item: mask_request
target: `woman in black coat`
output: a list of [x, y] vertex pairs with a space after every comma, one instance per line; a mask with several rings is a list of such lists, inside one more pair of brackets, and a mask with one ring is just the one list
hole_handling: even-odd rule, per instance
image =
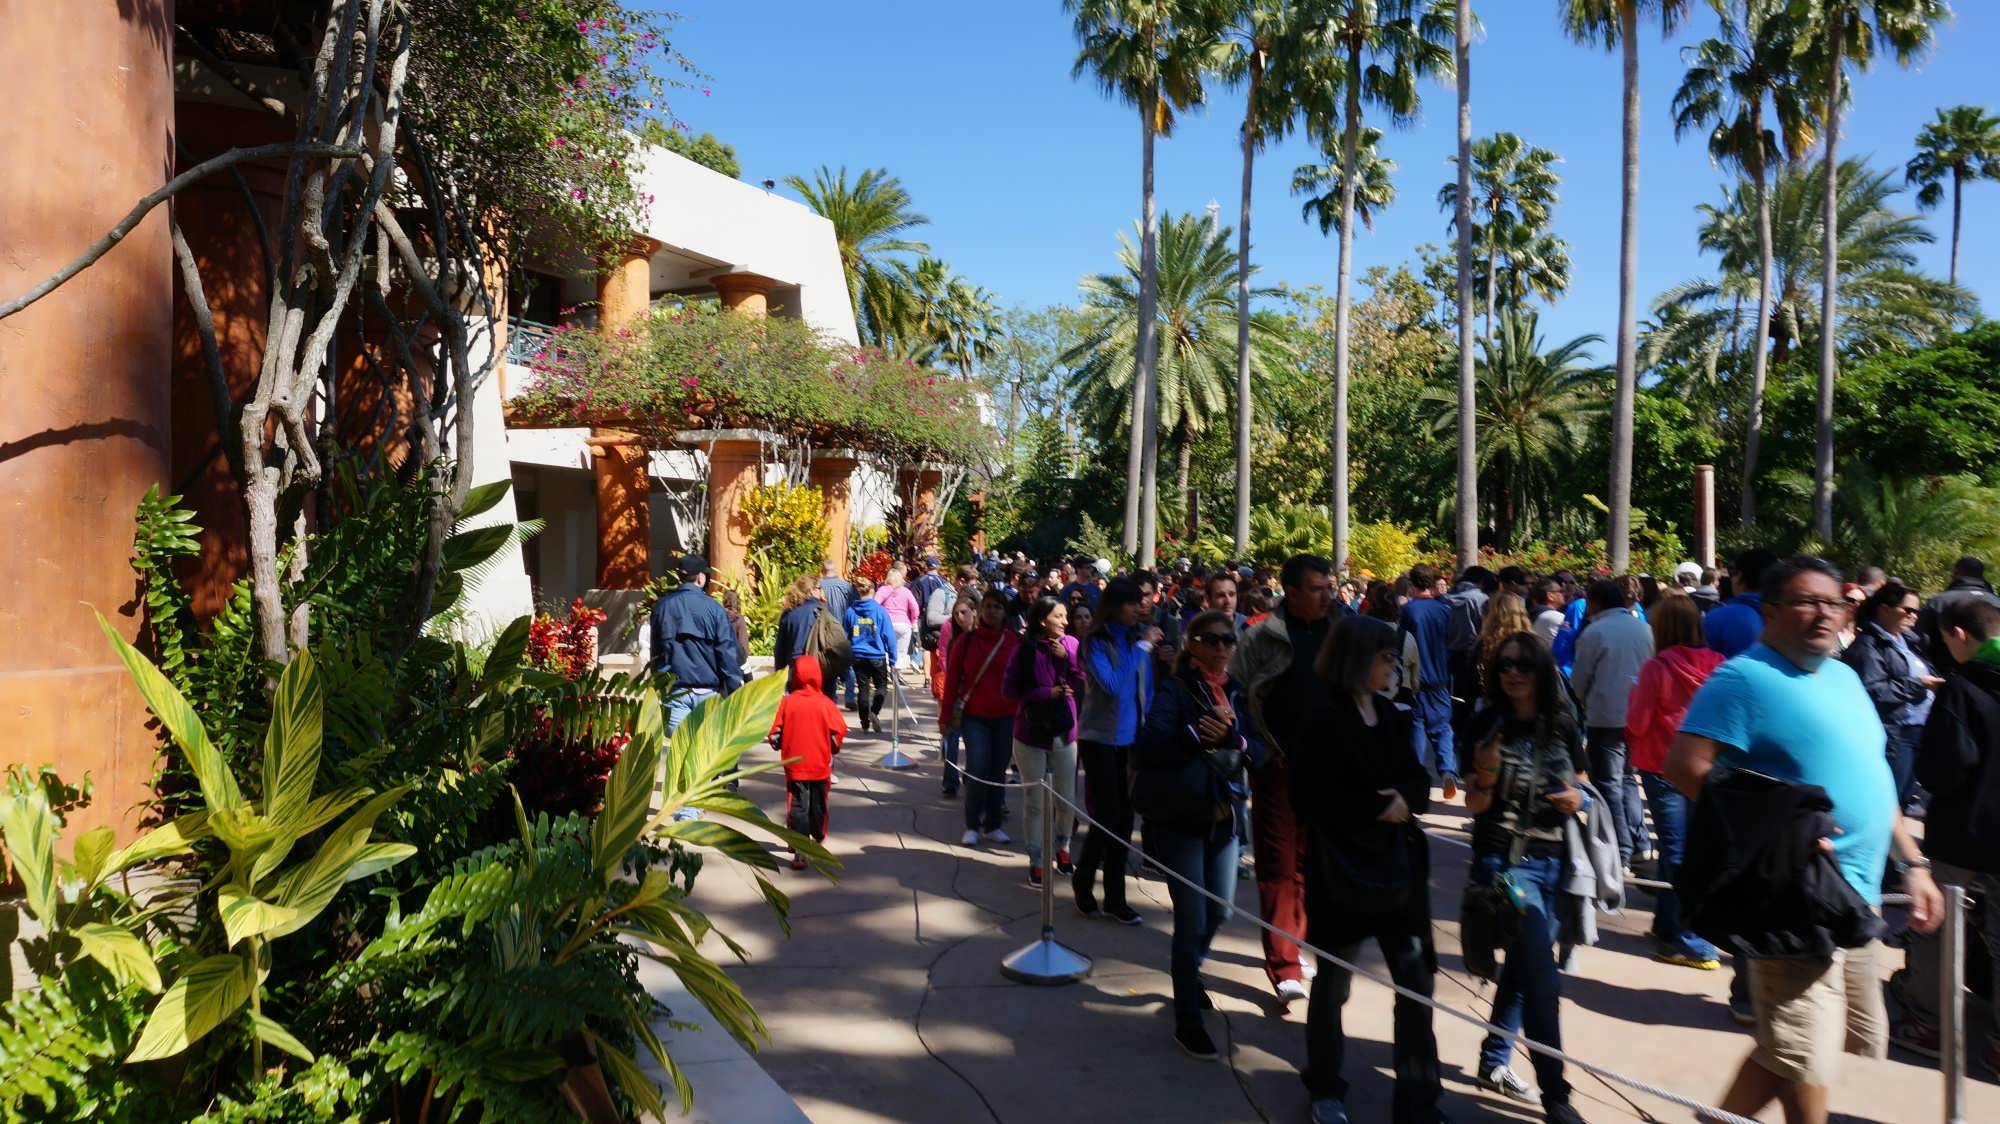
[[1913, 630], [1922, 601], [1917, 592], [1892, 579], [1855, 609], [1856, 637], [1841, 658], [1854, 670], [1879, 712], [1887, 737], [1887, 750], [1899, 803], [1909, 801], [1914, 788], [1916, 750], [1932, 706], [1935, 689], [1944, 683], [1917, 648]]
[[[1411, 716], [1387, 698], [1403, 651], [1397, 630], [1383, 620], [1350, 614], [1339, 620], [1322, 647], [1315, 670], [1328, 690], [1311, 701], [1288, 759], [1296, 820], [1310, 833], [1306, 879], [1307, 939], [1343, 960], [1354, 962], [1365, 939], [1376, 940], [1394, 983], [1429, 997], [1436, 968], [1428, 894], [1428, 846], [1415, 817], [1428, 810], [1430, 779], [1414, 752]], [[1350, 972], [1321, 957], [1308, 1006], [1306, 1082], [1315, 1124], [1346, 1124], [1342, 1008], [1351, 990]], [[1395, 998], [1393, 1059], [1396, 1076], [1392, 1119], [1398, 1124], [1437, 1124], [1441, 1084], [1430, 1007], [1400, 994]]]
[[[824, 606], [822, 593], [817, 583], [809, 576], [801, 576], [787, 589], [781, 601], [782, 610], [777, 627], [774, 644], [774, 666], [779, 670], [786, 669], [795, 658], [805, 652], [816, 618]], [[747, 650], [739, 655], [747, 658]]]

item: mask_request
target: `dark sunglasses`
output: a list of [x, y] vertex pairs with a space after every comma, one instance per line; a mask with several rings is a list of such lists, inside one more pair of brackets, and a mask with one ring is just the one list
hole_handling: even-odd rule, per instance
[[1536, 668], [1534, 662], [1525, 658], [1507, 657], [1496, 660], [1493, 665], [1497, 673], [1507, 673], [1532, 674]]
[[1237, 639], [1232, 633], [1218, 633], [1213, 632], [1192, 635], [1189, 639], [1193, 642], [1207, 644], [1220, 647], [1234, 647], [1237, 643]]

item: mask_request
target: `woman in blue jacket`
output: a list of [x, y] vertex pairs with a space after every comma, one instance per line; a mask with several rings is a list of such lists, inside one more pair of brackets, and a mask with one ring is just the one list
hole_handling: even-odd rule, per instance
[[[1150, 647], [1159, 630], [1139, 625], [1144, 609], [1142, 591], [1132, 579], [1120, 576], [1109, 581], [1100, 595], [1097, 617], [1079, 647], [1086, 685], [1077, 734], [1090, 814], [1109, 831], [1091, 825], [1075, 862], [1071, 885], [1077, 908], [1086, 918], [1108, 917], [1128, 925], [1138, 925], [1143, 918], [1125, 902], [1125, 870], [1134, 817], [1128, 781], [1128, 765], [1152, 689]], [[1104, 898], [1101, 910], [1092, 888], [1100, 866], [1104, 874]]]

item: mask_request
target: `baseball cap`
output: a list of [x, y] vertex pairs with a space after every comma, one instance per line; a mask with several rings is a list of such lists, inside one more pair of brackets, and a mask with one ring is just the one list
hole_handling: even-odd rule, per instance
[[677, 563], [677, 571], [682, 578], [689, 578], [693, 576], [711, 574], [711, 567], [704, 556], [696, 554], [689, 554], [680, 558]]
[[935, 567], [940, 564], [940, 557], [934, 554], [927, 554], [922, 561], [928, 566]]
[[1112, 564], [1107, 558], [1098, 558], [1091, 563], [1092, 567], [1102, 576], [1109, 576], [1112, 570]]
[[1676, 567], [1674, 574], [1677, 581], [1683, 578], [1691, 578], [1698, 581], [1703, 569], [1696, 563], [1692, 561], [1685, 561]]

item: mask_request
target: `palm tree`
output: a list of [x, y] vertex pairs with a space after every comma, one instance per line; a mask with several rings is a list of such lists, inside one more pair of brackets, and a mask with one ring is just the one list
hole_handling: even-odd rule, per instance
[[1623, 151], [1620, 270], [1620, 314], [1617, 343], [1617, 376], [1613, 416], [1607, 544], [1610, 567], [1615, 574], [1629, 568], [1633, 419], [1636, 392], [1637, 266], [1640, 107], [1637, 35], [1641, 13], [1656, 13], [1669, 34], [1688, 0], [1562, 0], [1562, 17], [1566, 29], [1574, 39], [1622, 49], [1623, 90]]
[[1945, 180], [1950, 180], [1952, 199], [1952, 223], [1949, 282], [1956, 284], [1962, 213], [1962, 193], [1965, 183], [1985, 179], [2000, 180], [2000, 118], [1980, 107], [1961, 105], [1936, 111], [1937, 119], [1924, 127], [1917, 138], [1917, 153], [1906, 166], [1906, 183], [1920, 186], [1918, 201], [1921, 209], [1932, 210], [1942, 202]]
[[[1916, 216], [1896, 211], [1890, 204], [1898, 192], [1890, 172], [1873, 170], [1856, 160], [1847, 160], [1838, 171], [1839, 287], [1837, 346], [1853, 355], [1924, 346], [1947, 334], [1973, 304], [1966, 291], [1917, 272], [1916, 248], [1933, 243], [1936, 237]], [[1686, 282], [1665, 292], [1653, 304], [1660, 322], [1647, 339], [1648, 363], [1671, 354], [1699, 356], [1712, 366], [1745, 326], [1739, 300], [1756, 293], [1761, 241], [1754, 184], [1743, 180], [1720, 203], [1700, 205], [1699, 245], [1721, 256], [1721, 271], [1716, 277]], [[1823, 284], [1823, 213], [1820, 194], [1825, 172], [1817, 165], [1781, 165], [1763, 200], [1769, 214], [1771, 274], [1766, 332], [1772, 363], [1783, 366], [1797, 343], [1820, 336], [1822, 327], [1819, 285]]]
[[[1732, 7], [1716, 4], [1720, 25], [1717, 35], [1688, 50], [1689, 68], [1673, 101], [1677, 137], [1694, 128], [1710, 128], [1708, 149], [1716, 164], [1736, 166], [1749, 176], [1755, 194], [1758, 247], [1757, 320], [1752, 380], [1747, 413], [1739, 516], [1742, 527], [1754, 526], [1756, 516], [1755, 486], [1762, 435], [1764, 393], [1768, 376], [1772, 270], [1771, 219], [1767, 190], [1768, 168], [1783, 154], [1796, 162], [1810, 146], [1817, 132], [1808, 93], [1801, 81], [1796, 62], [1802, 48], [1799, 21], [1792, 16], [1788, 0], [1745, 0], [1740, 20]], [[1774, 130], [1764, 127], [1767, 102], [1778, 127]]]
[[[1168, 216], [1161, 227], [1158, 272], [1158, 368], [1161, 424], [1175, 445], [1177, 496], [1186, 498], [1194, 440], [1230, 411], [1237, 328], [1236, 257], [1229, 248], [1231, 229], [1212, 225], [1204, 215]], [[1120, 271], [1095, 275], [1082, 282], [1085, 310], [1095, 318], [1082, 340], [1059, 360], [1073, 369], [1070, 386], [1086, 426], [1098, 434], [1114, 434], [1126, 423], [1137, 360], [1142, 265], [1131, 239], [1120, 235]], [[1270, 366], [1284, 361], [1288, 346], [1280, 323], [1260, 314], [1249, 325], [1253, 380], [1260, 383]], [[1271, 290], [1255, 289], [1253, 295], [1267, 295]]]
[[783, 182], [815, 212], [832, 223], [854, 314], [864, 342], [880, 344], [883, 339], [877, 317], [887, 316], [895, 293], [887, 272], [900, 255], [923, 255], [929, 252], [928, 244], [906, 237], [915, 228], [929, 223], [929, 218], [912, 210], [912, 199], [896, 177], [881, 169], [865, 169], [851, 186], [844, 165], [836, 172], [823, 165], [815, 173], [811, 183], [796, 175], [787, 176]]
[[[1561, 476], [1604, 411], [1603, 380], [1609, 369], [1588, 363], [1587, 351], [1603, 342], [1601, 335], [1584, 335], [1547, 351], [1533, 310], [1510, 308], [1501, 316], [1497, 338], [1483, 341], [1477, 369], [1476, 420], [1484, 439], [1478, 448], [1480, 475], [1490, 492], [1485, 499], [1493, 514], [1496, 541], [1509, 548], [1523, 523], [1546, 519]], [[1458, 423], [1456, 394], [1436, 387], [1424, 393], [1424, 400], [1439, 407], [1432, 420], [1433, 431], [1446, 434]]]
[[[1838, 144], [1840, 118], [1848, 97], [1843, 89], [1844, 70], [1850, 61], [1860, 70], [1868, 68], [1878, 44], [1892, 51], [1900, 64], [1907, 65], [1932, 43], [1934, 25], [1950, 15], [1944, 0], [1801, 0], [1799, 7], [1816, 17], [1813, 38], [1821, 46], [1812, 61], [1824, 79], [1818, 91], [1824, 126], [1823, 183], [1822, 322], [1832, 324], [1838, 308]], [[1837, 368], [1836, 331], [1822, 331], [1817, 406], [1812, 529], [1825, 542], [1832, 537], [1834, 452], [1833, 405]]]
[[1478, 548], [1476, 498], [1478, 485], [1475, 357], [1472, 353], [1473, 330], [1472, 325], [1471, 157], [1470, 46], [1474, 26], [1469, 0], [1454, 0], [1455, 71], [1457, 102], [1457, 204], [1454, 211], [1458, 316], [1457, 483], [1457, 565], [1462, 569], [1475, 563]]
[[[1302, 218], [1317, 222], [1322, 235], [1338, 231], [1341, 225], [1345, 183], [1341, 166], [1342, 153], [1336, 138], [1328, 138], [1321, 146], [1325, 163], [1302, 165], [1295, 169], [1292, 180], [1292, 194], [1309, 196], [1301, 206]], [[1353, 212], [1364, 228], [1372, 231], [1374, 216], [1394, 202], [1395, 192], [1392, 177], [1397, 169], [1396, 162], [1380, 155], [1378, 148], [1383, 133], [1378, 129], [1369, 127], [1362, 130], [1356, 149], [1355, 167], [1359, 180], [1354, 197]]]
[[1349, 323], [1354, 221], [1361, 177], [1358, 173], [1364, 107], [1383, 113], [1393, 125], [1412, 122], [1419, 108], [1418, 81], [1424, 76], [1448, 74], [1453, 66], [1450, 22], [1430, 0], [1314, 0], [1301, 6], [1301, 23], [1312, 29], [1311, 54], [1329, 63], [1325, 91], [1338, 91], [1341, 101], [1337, 115], [1330, 103], [1307, 108], [1308, 127], [1321, 138], [1331, 137], [1336, 116], [1340, 126], [1341, 190], [1335, 324], [1335, 388], [1331, 514], [1335, 566], [1345, 569], [1349, 526], [1348, 400], [1349, 392]]
[[[1499, 254], [1494, 251], [1495, 242], [1509, 240], [1508, 227], [1519, 226], [1536, 233], [1549, 223], [1561, 180], [1553, 168], [1562, 158], [1551, 149], [1527, 145], [1519, 135], [1504, 131], [1470, 143], [1471, 183], [1467, 220], [1474, 209], [1484, 214], [1484, 224], [1474, 224], [1473, 233], [1485, 252], [1486, 339], [1492, 340]], [[1437, 192], [1440, 208], [1453, 213], [1452, 225], [1456, 228], [1460, 191], [1458, 183], [1448, 182]]]
[[1123, 546], [1148, 568], [1153, 563], [1156, 514], [1158, 417], [1155, 327], [1157, 232], [1153, 183], [1154, 137], [1171, 135], [1176, 113], [1203, 101], [1202, 75], [1214, 60], [1217, 29], [1210, 21], [1212, 10], [1198, 0], [1064, 0], [1081, 45], [1071, 77], [1092, 73], [1107, 94], [1134, 105], [1139, 110], [1142, 138], [1142, 226], [1138, 340], [1138, 379], [1134, 379]]
[[1566, 241], [1551, 232], [1534, 230], [1524, 224], [1513, 223], [1505, 226], [1498, 233], [1488, 232], [1489, 258], [1486, 264], [1490, 271], [1494, 258], [1505, 262], [1497, 271], [1497, 299], [1506, 307], [1517, 308], [1533, 297], [1552, 303], [1559, 299], [1569, 288], [1571, 264]]
[[1270, 141], [1287, 135], [1298, 116], [1299, 52], [1291, 6], [1281, 0], [1237, 0], [1223, 41], [1228, 52], [1223, 74], [1245, 84], [1245, 118], [1241, 129], [1242, 161], [1238, 236], [1237, 347], [1236, 385], [1237, 403], [1234, 530], [1234, 550], [1239, 557], [1248, 557], [1250, 542], [1251, 476], [1251, 381], [1249, 289], [1253, 166], [1255, 154]]

